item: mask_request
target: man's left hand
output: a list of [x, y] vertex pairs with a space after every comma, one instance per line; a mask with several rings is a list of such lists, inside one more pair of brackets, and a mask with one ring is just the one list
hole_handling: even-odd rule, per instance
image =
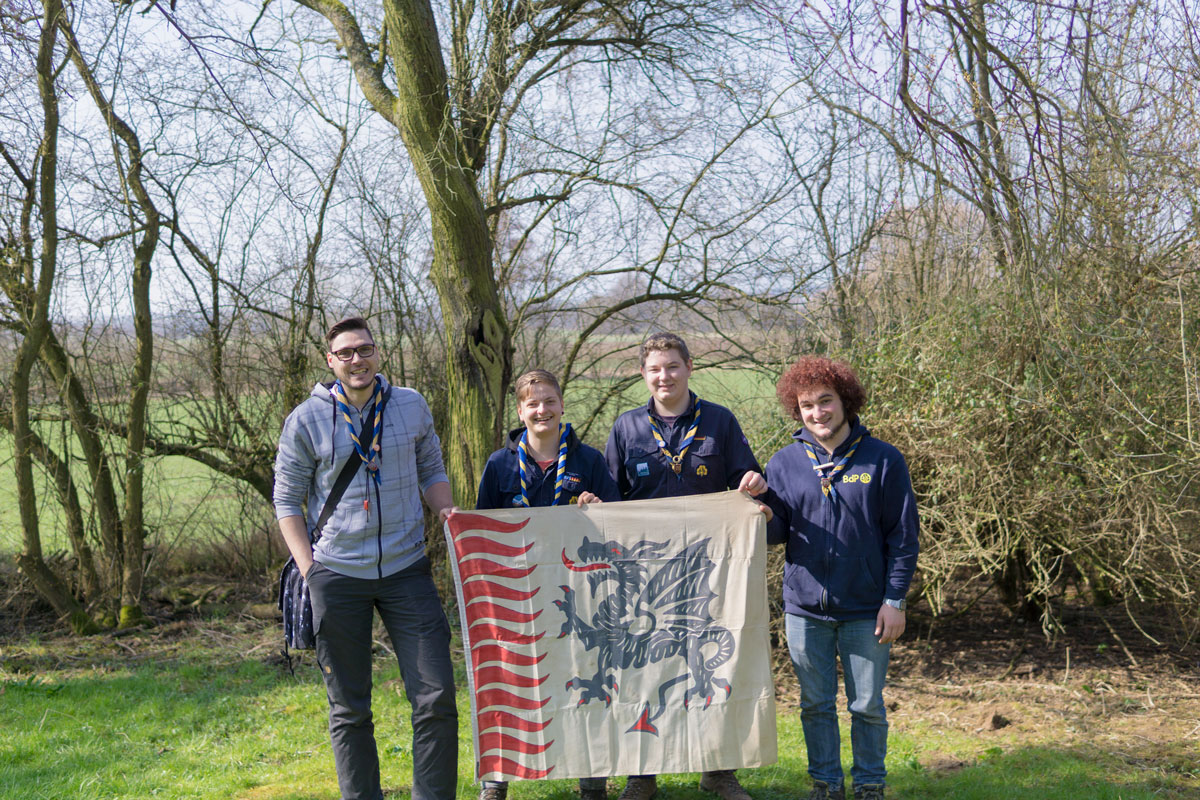
[[[767, 483], [765, 479], [761, 474], [754, 472], [745, 472], [739, 484], [738, 490], [752, 497], [763, 494], [767, 489]], [[767, 522], [773, 521], [773, 512], [769, 507], [762, 503], [757, 503], [759, 511], [765, 515]]]
[[896, 641], [904, 632], [906, 624], [906, 617], [905, 612], [886, 604], [882, 604], [878, 613], [875, 633], [879, 638], [880, 644], [887, 644]]
[[438, 513], [439, 521], [445, 523], [452, 514], [458, 513], [462, 512], [460, 508], [456, 506], [447, 506], [440, 509]]
[[739, 484], [738, 490], [746, 492], [753, 497], [761, 494], [767, 490], [767, 482], [763, 476], [756, 472], [745, 472]]

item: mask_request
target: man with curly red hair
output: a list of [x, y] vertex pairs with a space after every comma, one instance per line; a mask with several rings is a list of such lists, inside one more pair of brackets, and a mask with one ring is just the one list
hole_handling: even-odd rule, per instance
[[867, 395], [853, 370], [845, 363], [808, 355], [791, 366], [777, 384], [777, 395], [785, 411], [802, 424], [793, 443], [776, 453], [765, 468], [768, 490], [765, 499], [775, 515], [768, 527], [768, 542], [787, 545], [784, 584], [785, 623], [790, 654], [801, 689], [801, 715], [813, 788], [807, 800], [843, 800], [845, 796], [836, 705], [838, 655], [842, 661], [851, 724], [853, 797], [857, 800], [883, 800], [888, 723], [882, 695], [891, 644], [905, 629], [905, 599], [919, 553], [917, 506], [905, 460], [896, 448], [872, 436], [857, 418]]

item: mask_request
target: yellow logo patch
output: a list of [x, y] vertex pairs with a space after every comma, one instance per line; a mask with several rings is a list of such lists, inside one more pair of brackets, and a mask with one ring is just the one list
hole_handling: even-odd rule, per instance
[[708, 472], [706, 465], [699, 465], [696, 470], [696, 474], [701, 477], [707, 476]]
[[842, 483], [855, 483], [859, 482], [864, 483], [870, 483], [872, 479], [869, 473], [865, 472], [851, 475], [849, 474], [843, 476]]

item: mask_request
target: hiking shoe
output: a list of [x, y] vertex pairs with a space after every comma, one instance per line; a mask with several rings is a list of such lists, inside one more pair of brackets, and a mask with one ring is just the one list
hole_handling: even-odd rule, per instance
[[484, 785], [479, 794], [478, 800], [505, 800], [507, 793], [507, 783], [498, 783], [490, 785]]
[[805, 800], [845, 800], [844, 788], [840, 786], [836, 788], [830, 788], [828, 784], [824, 782], [814, 780], [813, 785], [813, 789]]
[[657, 794], [657, 784], [655, 776], [630, 776], [627, 780], [625, 787], [618, 800], [652, 800]]
[[597, 786], [581, 786], [579, 790], [580, 800], [607, 800], [607, 789], [605, 785]]
[[853, 790], [854, 800], [884, 800], [884, 784], [865, 784], [863, 785], [854, 785]]
[[699, 785], [702, 790], [716, 794], [723, 800], [752, 800], [751, 796], [741, 785], [733, 770], [723, 770], [706, 772], [702, 774]]

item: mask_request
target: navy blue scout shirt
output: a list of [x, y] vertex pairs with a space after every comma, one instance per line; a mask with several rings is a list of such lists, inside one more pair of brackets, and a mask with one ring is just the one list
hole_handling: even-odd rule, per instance
[[[621, 498], [599, 451], [581, 442], [572, 429], [568, 436], [568, 450], [560, 505], [575, 503], [582, 492], [589, 491], [605, 502], [618, 502]], [[478, 492], [476, 509], [495, 509], [512, 508], [521, 491], [517, 444], [525, 428], [510, 431], [507, 446], [496, 451], [489, 457], [483, 472]], [[528, 497], [531, 507], [544, 507], [553, 505], [556, 478], [557, 462], [544, 472], [534, 460], [530, 459]]]
[[668, 449], [678, 455], [680, 444], [693, 422], [697, 399], [695, 393], [690, 393], [691, 401], [686, 412], [669, 427], [655, 411], [653, 397], [647, 405], [627, 412], [618, 417], [611, 431], [605, 453], [609, 471], [615, 479], [624, 500], [683, 496], [736, 489], [746, 471], [762, 472], [735, 417], [728, 409], [708, 401], [701, 401], [701, 418], [696, 435], [683, 460], [680, 474], [676, 476], [657, 444], [650, 427], [648, 413], [654, 414]]
[[[823, 620], [845, 620], [875, 618], [884, 599], [904, 599], [915, 569], [919, 549], [917, 505], [905, 459], [896, 448], [873, 437], [855, 418], [848, 438], [829, 456], [806, 428], [793, 435], [797, 441], [776, 453], [767, 465], [768, 492], [761, 497], [775, 514], [768, 526], [768, 543], [787, 543], [783, 591], [785, 612]], [[861, 434], [865, 434], [852, 459], [836, 479], [837, 500], [827, 500], [802, 442], [810, 442], [820, 463], [839, 460]]]

